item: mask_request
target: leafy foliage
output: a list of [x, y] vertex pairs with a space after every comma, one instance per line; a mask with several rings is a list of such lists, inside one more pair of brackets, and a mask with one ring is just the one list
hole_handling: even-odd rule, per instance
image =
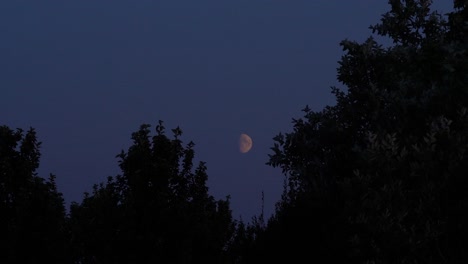
[[38, 177], [36, 171], [39, 165], [40, 152], [39, 148], [41, 143], [37, 141], [35, 130], [31, 128], [25, 133], [22, 129], [12, 130], [5, 126], [0, 126], [0, 225], [2, 229], [0, 240], [2, 247], [0, 255], [0, 263], [66, 263], [69, 259], [67, 255], [67, 239], [64, 202], [61, 194], [57, 190], [54, 175], [50, 175], [48, 180]]
[[181, 128], [171, 129], [172, 136], [168, 137], [162, 121], [155, 128], [155, 134], [151, 136], [150, 125], [144, 124], [132, 136], [133, 144], [117, 156], [122, 173], [94, 186], [91, 193], [85, 193], [82, 203], [73, 203], [67, 216], [53, 174], [46, 180], [37, 176], [40, 153], [35, 131], [12, 130], [5, 126], [0, 127], [0, 224], [2, 228], [0, 263], [252, 263], [301, 262], [305, 259], [319, 263], [467, 263], [468, 212], [467, 179], [468, 160], [468, 13], [466, 0], [454, 0], [454, 11], [444, 16], [431, 10], [431, 0], [389, 0], [391, 10], [383, 15], [380, 23], [370, 28], [375, 35], [391, 38], [392, 44], [386, 48], [371, 37], [362, 43], [346, 40], [341, 42], [344, 54], [339, 63], [338, 79], [347, 89], [331, 88], [337, 103], [315, 112], [306, 106], [303, 118], [293, 120], [293, 132], [276, 135], [268, 164], [282, 169], [285, 176], [284, 191], [273, 216], [265, 223], [263, 213], [247, 224], [232, 219], [229, 198], [216, 201], [207, 188], [207, 167], [203, 161], [194, 166], [194, 142], [183, 145]]
[[108, 263], [161, 262], [170, 263], [221, 263], [225, 257], [225, 248], [231, 236], [234, 226], [230, 210], [229, 199], [216, 201], [208, 192], [206, 166], [204, 162], [200, 162], [196, 168], [193, 164], [194, 152], [194, 143], [190, 142], [185, 147], [180, 139], [182, 132], [180, 128], [172, 129], [173, 139], [169, 139], [165, 134], [164, 123], [160, 121], [156, 128], [156, 135], [150, 136], [150, 125], [143, 124], [137, 132], [132, 134], [133, 144], [127, 152], [122, 151], [118, 156], [122, 174], [114, 178], [109, 177], [106, 184], [95, 185], [92, 194], [86, 194], [81, 204], [73, 204], [71, 208], [71, 219], [73, 231], [76, 236], [74, 241], [76, 259], [86, 262], [95, 261]]
[[[427, 0], [390, 1], [391, 11], [383, 15], [380, 24], [371, 27], [373, 32], [393, 39], [393, 45], [385, 48], [371, 37], [361, 44], [347, 40], [340, 42], [345, 52], [338, 69], [338, 78], [347, 88], [346, 92], [334, 87], [337, 104], [315, 113], [306, 106], [304, 118], [293, 120], [294, 132], [277, 135], [269, 164], [281, 168], [287, 176], [285, 192], [274, 217], [265, 230], [283, 238], [288, 238], [277, 228], [290, 226], [289, 221], [299, 225], [290, 241], [302, 237], [307, 238], [316, 255], [332, 249], [334, 253], [345, 257], [347, 263], [458, 263], [468, 259], [465, 251], [467, 230], [466, 226], [468, 203], [465, 191], [468, 186], [466, 178], [468, 159], [468, 121], [467, 117], [468, 99], [468, 55], [466, 3], [456, 2], [456, 10], [448, 15], [448, 22], [439, 13], [430, 11], [431, 1]], [[301, 251], [299, 242], [290, 247], [285, 246], [283, 254], [311, 254]], [[301, 222], [308, 215], [312, 215], [306, 223]], [[330, 260], [331, 256], [324, 255], [322, 260]], [[297, 210], [302, 213], [296, 216], [291, 211]], [[323, 242], [315, 241], [314, 237], [320, 237]]]

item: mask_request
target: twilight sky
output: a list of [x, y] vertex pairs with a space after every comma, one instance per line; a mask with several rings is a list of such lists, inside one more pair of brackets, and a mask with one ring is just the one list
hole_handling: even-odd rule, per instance
[[[59, 189], [64, 195], [67, 205], [72, 201], [81, 201], [84, 191], [90, 191], [93, 184], [104, 181], [107, 176], [120, 173], [115, 155], [131, 146], [131, 134], [143, 123], [150, 123], [153, 128], [162, 119], [168, 129], [180, 126], [183, 131], [182, 141], [195, 141], [196, 160], [207, 161], [210, 193], [220, 199], [230, 194], [234, 218], [248, 220], [261, 212], [261, 191], [265, 192], [265, 215], [270, 215], [280, 197], [284, 177], [279, 170], [266, 165], [275, 134], [292, 131], [291, 118], [302, 116], [300, 111], [307, 103], [314, 111], [334, 102], [329, 86], [341, 86], [336, 80], [337, 62], [343, 53], [338, 43], [345, 38], [361, 42], [370, 35], [369, 25], [377, 23], [388, 7], [387, 1], [380, 0], [169, 0], [12, 0], [0, 2], [0, 124], [15, 128], [36, 127], [39, 139], [43, 142], [40, 175], [56, 174]], [[246, 154], [239, 153], [237, 143], [241, 132], [253, 138], [253, 148]], [[451, 10], [451, 1], [439, 0], [433, 6], [444, 13]]]

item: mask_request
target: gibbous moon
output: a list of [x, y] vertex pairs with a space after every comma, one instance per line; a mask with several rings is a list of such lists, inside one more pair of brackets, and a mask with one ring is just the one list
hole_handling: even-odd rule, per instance
[[252, 139], [246, 134], [241, 134], [240, 138], [239, 139], [239, 149], [241, 153], [247, 153], [252, 147], [252, 143], [253, 145]]

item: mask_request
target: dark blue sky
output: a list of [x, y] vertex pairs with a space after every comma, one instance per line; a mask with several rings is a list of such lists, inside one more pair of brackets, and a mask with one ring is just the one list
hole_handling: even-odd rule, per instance
[[[300, 111], [307, 103], [314, 111], [334, 102], [329, 86], [340, 86], [336, 80], [337, 62], [343, 53], [338, 44], [343, 39], [362, 41], [370, 35], [369, 25], [377, 23], [388, 7], [387, 1], [363, 0], [298, 0], [290, 1], [268, 0], [143, 0], [139, 1], [121, 0], [13, 0], [0, 3], [0, 118], [0, 124], [22, 128], [35, 127], [43, 144], [40, 175], [56, 174], [58, 185], [68, 204], [72, 201], [81, 201], [83, 192], [91, 190], [91, 186], [119, 173], [115, 155], [131, 145], [130, 135], [143, 123], [157, 124], [157, 120], [164, 120], [167, 128], [182, 127], [184, 142], [194, 141], [197, 160], [207, 161], [210, 193], [219, 199], [231, 194], [233, 217], [248, 220], [261, 211], [261, 191], [265, 192], [265, 214], [271, 215], [282, 191], [283, 177], [280, 170], [265, 166], [276, 133], [291, 131], [291, 118], [302, 116]], [[248, 133], [255, 144], [250, 152], [242, 154], [238, 151], [237, 141], [240, 133]], [[439, 0], [434, 6], [445, 12], [450, 10], [451, 1]]]

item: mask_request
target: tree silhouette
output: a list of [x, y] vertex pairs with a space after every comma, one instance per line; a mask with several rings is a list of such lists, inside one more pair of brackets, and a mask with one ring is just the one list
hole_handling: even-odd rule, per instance
[[126, 152], [122, 151], [118, 156], [122, 174], [115, 177], [109, 177], [107, 183], [94, 186], [92, 194], [86, 194], [81, 204], [74, 203], [71, 208], [71, 224], [74, 235], [75, 257], [77, 261], [104, 263], [151, 263], [159, 261], [165, 263], [221, 263], [225, 258], [225, 248], [234, 229], [229, 202], [229, 198], [217, 201], [208, 193], [206, 167], [205, 163], [201, 162], [194, 169], [194, 143], [190, 142], [185, 147], [180, 139], [182, 132], [180, 128], [172, 129], [173, 139], [169, 139], [165, 134], [165, 129], [161, 120], [156, 127], [156, 135], [150, 136], [150, 125], [143, 124], [137, 132], [132, 134], [133, 144]]
[[21, 129], [13, 130], [5, 126], [0, 126], [0, 225], [2, 229], [0, 240], [2, 247], [0, 251], [0, 262], [5, 263], [65, 263], [69, 262], [67, 247], [67, 237], [64, 202], [61, 194], [57, 190], [54, 175], [50, 175], [48, 180], [38, 177], [36, 171], [39, 165], [40, 153], [39, 148], [41, 143], [37, 141], [35, 130], [31, 128], [26, 133]]
[[468, 258], [466, 250], [468, 197], [466, 193], [468, 164], [468, 86], [468, 54], [466, 1], [455, 1], [455, 8], [446, 21], [443, 16], [430, 10], [431, 0], [389, 1], [392, 10], [382, 16], [381, 23], [370, 27], [375, 34], [390, 38], [394, 43], [388, 47], [380, 46], [372, 36], [361, 44], [346, 39], [340, 43], [345, 52], [338, 69], [338, 80], [348, 87], [346, 91], [332, 88], [337, 103], [316, 113], [305, 107], [303, 118], [293, 120], [295, 131], [275, 137], [269, 164], [281, 168], [287, 176], [284, 195], [265, 231], [268, 241], [256, 241], [276, 255], [275, 259], [301, 256], [321, 261], [339, 261], [349, 263], [464, 263]]
[[263, 213], [247, 224], [232, 219], [229, 198], [217, 200], [209, 194], [207, 168], [204, 161], [194, 165], [194, 142], [183, 145], [181, 128], [171, 129], [172, 136], [168, 137], [162, 121], [155, 127], [155, 134], [151, 136], [150, 125], [144, 123], [132, 136], [133, 144], [117, 156], [121, 174], [93, 186], [91, 193], [85, 193], [82, 202], [71, 204], [70, 213], [66, 218], [62, 195], [57, 189], [54, 174], [46, 180], [37, 175], [40, 153], [35, 130], [13, 130], [5, 126], [0, 126], [0, 259], [1, 263], [273, 263], [281, 262], [360, 263], [467, 263], [468, 211], [468, 176], [468, 13], [466, 0], [454, 0], [454, 10], [445, 17], [430, 10], [431, 0], [389, 0], [390, 11], [383, 15], [380, 23], [369, 28], [378, 36], [389, 38], [393, 43], [384, 47], [371, 37], [362, 43], [346, 40], [340, 43], [344, 51], [338, 70], [338, 79], [347, 89], [331, 88], [337, 103], [315, 112], [306, 106], [303, 118], [293, 119], [293, 132], [276, 135], [268, 164], [280, 168], [286, 176], [283, 195], [277, 204], [275, 213], [265, 224]]

